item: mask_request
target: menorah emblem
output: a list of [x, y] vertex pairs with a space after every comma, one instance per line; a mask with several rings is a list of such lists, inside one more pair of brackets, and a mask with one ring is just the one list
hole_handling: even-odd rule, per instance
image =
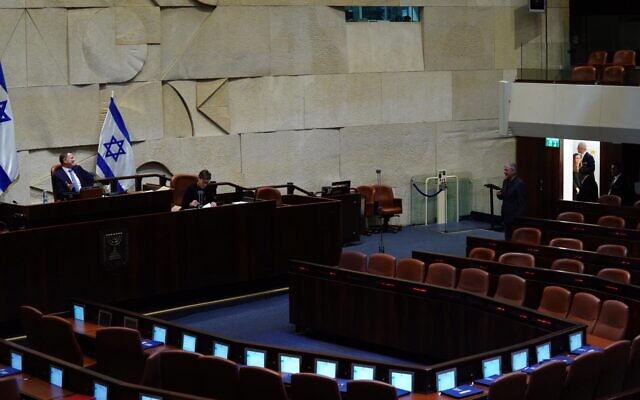
[[110, 247], [108, 258], [109, 261], [120, 260], [122, 257], [119, 250], [119, 246], [121, 245], [124, 233], [120, 232], [105, 234], [105, 241]]

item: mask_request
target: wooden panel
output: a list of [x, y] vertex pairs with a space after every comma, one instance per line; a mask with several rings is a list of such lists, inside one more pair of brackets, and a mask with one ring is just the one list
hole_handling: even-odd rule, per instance
[[[118, 218], [10, 232], [0, 235], [0, 248], [8, 250], [0, 252], [0, 272], [3, 277], [0, 287], [5, 299], [0, 305], [0, 323], [16, 319], [18, 305], [31, 304], [48, 313], [65, 309], [67, 297], [80, 297], [108, 303], [126, 301], [277, 277], [285, 274], [288, 260], [293, 257], [329, 264], [337, 264], [340, 248], [339, 201], [324, 200], [316, 203], [276, 209], [274, 202], [260, 202]], [[113, 246], [109, 241], [120, 242]]]

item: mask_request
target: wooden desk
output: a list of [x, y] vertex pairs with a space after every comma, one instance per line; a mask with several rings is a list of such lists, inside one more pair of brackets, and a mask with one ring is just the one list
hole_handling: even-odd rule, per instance
[[0, 235], [0, 248], [8, 250], [0, 252], [0, 290], [5, 296], [0, 305], [0, 322], [12, 323], [18, 319], [17, 310], [20, 305], [29, 304], [49, 313], [68, 309], [67, 298], [78, 297], [106, 303], [113, 303], [185, 292], [208, 293], [211, 289], [285, 276], [289, 258], [296, 257], [315, 262], [337, 264], [340, 252], [339, 201], [315, 199], [317, 201], [276, 209], [274, 202], [264, 201], [196, 210], [141, 215], [15, 231]]
[[533, 309], [538, 307], [543, 291], [546, 286], [552, 285], [564, 287], [573, 293], [582, 292], [587, 292], [599, 298], [603, 301], [609, 299], [622, 301], [629, 306], [629, 321], [626, 336], [630, 340], [640, 333], [640, 287], [604, 280], [592, 275], [579, 274], [540, 268], [531, 268], [515, 266], [489, 261], [479, 260], [427, 252], [413, 251], [412, 257], [421, 260], [427, 265], [436, 262], [442, 262], [450, 264], [459, 269], [470, 268], [479, 268], [490, 273], [490, 294], [494, 293], [500, 274], [515, 274], [525, 279], [527, 283], [526, 298], [523, 306]]
[[21, 394], [38, 400], [50, 400], [61, 399], [74, 393], [59, 387], [58, 387], [40, 379], [32, 377], [26, 374], [17, 374], [19, 390]]
[[65, 319], [70, 322], [72, 326], [75, 333], [92, 339], [96, 339], [96, 331], [104, 327], [97, 324], [85, 321], [81, 321], [71, 317]]
[[[25, 228], [31, 228], [96, 220], [134, 215], [147, 214], [170, 211], [173, 192], [171, 189], [162, 191], [142, 192], [104, 197], [42, 204], [26, 205], [0, 203], [0, 220], [5, 221], [13, 229], [18, 229], [17, 224], [26, 224]], [[21, 223], [14, 217], [16, 213], [23, 215]]]
[[599, 217], [606, 215], [612, 215], [624, 218], [628, 229], [635, 229], [636, 225], [640, 222], [640, 208], [636, 208], [631, 206], [623, 206], [607, 205], [598, 203], [574, 201], [560, 200], [558, 202], [558, 212], [578, 212], [584, 215], [586, 223], [596, 224]]
[[589, 345], [602, 348], [604, 349], [605, 348], [616, 341], [611, 340], [604, 338], [588, 334], [586, 339], [586, 343]]
[[[528, 341], [555, 331], [575, 326], [572, 322], [543, 317], [535, 312], [529, 317], [524, 316], [531, 311], [516, 307], [511, 311], [502, 303], [461, 291], [371, 275], [332, 267], [294, 262], [291, 269], [290, 302], [290, 320], [297, 328], [346, 338], [368, 344], [380, 346], [428, 364], [433, 364], [435, 360], [446, 361]], [[462, 342], [450, 332], [475, 332], [465, 336]]]
[[354, 243], [359, 242], [361, 234], [365, 226], [364, 215], [364, 199], [362, 195], [358, 193], [348, 193], [344, 194], [334, 194], [323, 196], [327, 198], [341, 201], [341, 206], [342, 240], [343, 244]]
[[584, 251], [541, 245], [533, 245], [493, 239], [474, 237], [471, 236], [467, 238], [467, 255], [474, 247], [484, 247], [493, 249], [496, 253], [496, 259], [502, 254], [509, 252], [519, 252], [531, 254], [535, 257], [535, 264], [537, 268], [545, 268], [550, 269], [553, 261], [562, 258], [566, 258], [578, 260], [584, 264], [586, 274], [595, 275], [602, 269], [607, 268], [623, 268], [627, 270], [631, 273], [631, 282], [636, 285], [640, 285], [640, 258], [624, 257], [611, 256], [597, 253], [593, 251]]
[[633, 229], [620, 229], [605, 227], [597, 225], [567, 222], [534, 218], [526, 218], [522, 217], [516, 219], [514, 223], [514, 228], [525, 227], [539, 228], [542, 233], [542, 243], [549, 243], [550, 240], [557, 237], [563, 237], [574, 238], [582, 240], [586, 251], [589, 250], [595, 251], [598, 246], [604, 244], [618, 244], [626, 246], [631, 257], [640, 257], [640, 231]]

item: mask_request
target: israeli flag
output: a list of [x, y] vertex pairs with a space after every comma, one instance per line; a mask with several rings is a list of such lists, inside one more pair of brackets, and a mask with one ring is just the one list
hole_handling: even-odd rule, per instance
[[[130, 136], [112, 95], [110, 102], [108, 111], [101, 130], [99, 141], [96, 172], [99, 177], [105, 178], [131, 175], [135, 175], [136, 171], [135, 163], [131, 140]], [[134, 185], [134, 179], [119, 180], [117, 186], [119, 192], [123, 192]]]
[[15, 142], [15, 129], [11, 105], [9, 101], [8, 92], [1, 64], [0, 65], [0, 192], [5, 192], [11, 183], [17, 179], [19, 175], [18, 164], [18, 160]]

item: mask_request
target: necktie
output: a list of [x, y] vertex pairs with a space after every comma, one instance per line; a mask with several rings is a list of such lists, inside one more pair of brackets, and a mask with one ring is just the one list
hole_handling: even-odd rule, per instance
[[81, 185], [77, 176], [74, 172], [74, 171], [70, 169], [69, 171], [69, 175], [75, 192], [79, 192], [81, 188]]

